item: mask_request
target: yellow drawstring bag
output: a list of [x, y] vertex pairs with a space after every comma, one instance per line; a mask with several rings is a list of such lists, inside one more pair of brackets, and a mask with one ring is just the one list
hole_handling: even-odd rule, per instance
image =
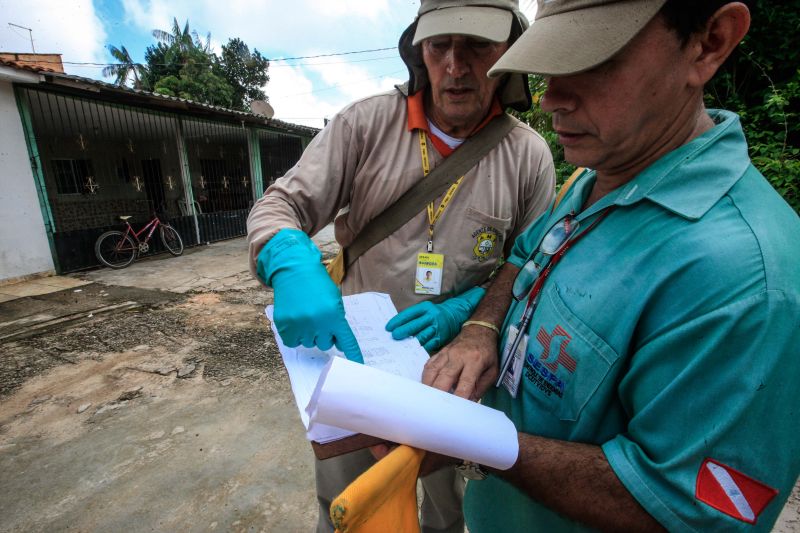
[[421, 463], [425, 455], [425, 451], [404, 445], [400, 445], [362, 474], [334, 499], [330, 508], [330, 515], [337, 533], [384, 533], [388, 531], [399, 533], [420, 533], [416, 491], [416, 482]]

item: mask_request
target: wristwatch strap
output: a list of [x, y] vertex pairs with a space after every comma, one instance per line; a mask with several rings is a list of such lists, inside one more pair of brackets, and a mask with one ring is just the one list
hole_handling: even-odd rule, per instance
[[476, 463], [464, 460], [462, 464], [455, 467], [465, 479], [474, 480], [485, 480], [488, 474], [481, 465]]

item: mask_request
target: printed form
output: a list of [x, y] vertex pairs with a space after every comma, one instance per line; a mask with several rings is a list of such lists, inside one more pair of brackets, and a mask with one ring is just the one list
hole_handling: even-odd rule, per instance
[[[388, 294], [368, 292], [343, 297], [346, 316], [361, 349], [365, 364], [419, 383], [424, 365], [430, 356], [413, 336], [396, 342], [385, 328], [385, 324], [398, 313]], [[273, 320], [273, 305], [266, 307], [266, 316], [270, 320], [277, 344], [287, 370], [297, 405], [309, 439], [323, 444], [352, 435], [356, 432], [318, 424], [309, 429], [308, 406], [323, 370], [333, 356], [344, 358], [344, 354], [334, 347], [328, 351], [300, 346], [291, 349], [283, 344]]]
[[355, 434], [361, 433], [502, 469], [510, 468], [517, 459], [518, 445], [516, 429], [504, 413], [420, 383], [423, 367], [429, 356], [414, 337], [396, 342], [384, 326], [397, 312], [388, 294], [370, 292], [343, 297], [346, 316], [364, 356], [365, 365], [349, 362], [337, 348], [326, 351], [301, 347], [291, 348], [284, 345], [272, 320], [274, 306], [268, 306], [266, 311], [287, 370], [297, 405], [309, 439], [323, 444]]

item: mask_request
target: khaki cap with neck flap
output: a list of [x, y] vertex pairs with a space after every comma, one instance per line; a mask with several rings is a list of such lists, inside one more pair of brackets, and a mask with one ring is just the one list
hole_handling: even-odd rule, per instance
[[[402, 92], [412, 94], [425, 88], [428, 84], [427, 72], [423, 62], [420, 43], [425, 39], [441, 35], [465, 35], [497, 42], [514, 42], [528, 26], [528, 20], [519, 9], [519, 0], [422, 0], [417, 17], [401, 36], [398, 45], [400, 55], [409, 70], [409, 83], [398, 87]], [[502, 107], [510, 107], [519, 111], [527, 111], [531, 105], [531, 98], [528, 86], [527, 74], [508, 75], [497, 90]]]

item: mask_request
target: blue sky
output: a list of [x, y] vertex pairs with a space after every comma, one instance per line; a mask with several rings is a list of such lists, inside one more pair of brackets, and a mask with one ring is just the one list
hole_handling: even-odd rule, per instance
[[[290, 122], [321, 127], [324, 118], [330, 117], [352, 100], [387, 89], [407, 78], [407, 72], [395, 49], [323, 58], [281, 61], [276, 58], [308, 56], [395, 47], [400, 34], [416, 15], [419, 0], [128, 0], [0, 0], [0, 52], [30, 52], [31, 46], [27, 30], [11, 27], [8, 22], [31, 28], [36, 52], [61, 53], [68, 73], [112, 82], [101, 75], [102, 66], [77, 64], [113, 62], [106, 45], [126, 46], [135, 60], [143, 61], [145, 48], [155, 42], [151, 32], [155, 29], [171, 30], [173, 16], [183, 25], [186, 21], [204, 38], [209, 31], [216, 51], [232, 37], [238, 37], [273, 61], [269, 68], [270, 80], [265, 90], [278, 118]], [[525, 12], [531, 11], [532, 0], [521, 0]]]

